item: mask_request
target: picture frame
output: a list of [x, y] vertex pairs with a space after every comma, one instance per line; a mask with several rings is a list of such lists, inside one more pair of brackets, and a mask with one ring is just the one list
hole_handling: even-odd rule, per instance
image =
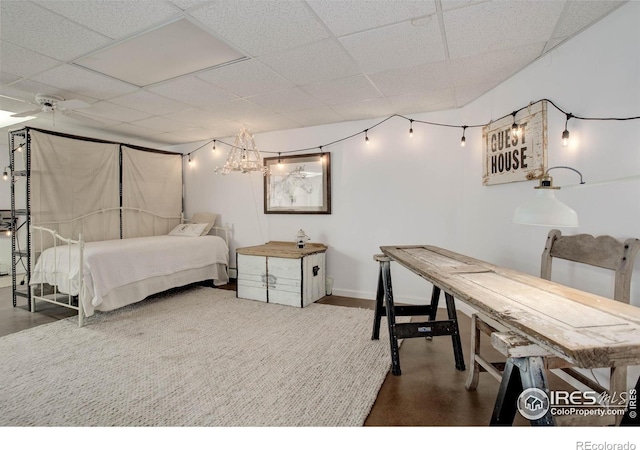
[[331, 214], [331, 158], [330, 152], [264, 158], [264, 165], [268, 168], [264, 179], [264, 214]]

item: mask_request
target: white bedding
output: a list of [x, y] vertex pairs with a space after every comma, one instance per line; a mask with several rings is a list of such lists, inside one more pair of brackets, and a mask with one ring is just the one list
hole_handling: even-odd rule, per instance
[[77, 245], [71, 246], [71, 255], [69, 255], [69, 245], [46, 249], [38, 259], [31, 277], [31, 285], [45, 283], [57, 286], [57, 290], [65, 294], [78, 295], [88, 317], [95, 309], [99, 309], [104, 299], [115, 289], [152, 278], [166, 276], [191, 269], [199, 269], [220, 264], [228, 265], [229, 253], [228, 247], [223, 239], [212, 235], [193, 237], [163, 235], [159, 236], [93, 242], [85, 243], [83, 273], [84, 287], [80, 291], [81, 283], [79, 277], [79, 250]]

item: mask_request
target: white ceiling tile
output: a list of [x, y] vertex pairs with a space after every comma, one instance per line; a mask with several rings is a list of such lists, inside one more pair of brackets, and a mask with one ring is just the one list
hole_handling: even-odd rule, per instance
[[563, 12], [553, 34], [553, 38], [561, 38], [565, 39], [572, 36], [591, 24], [596, 20], [603, 17], [626, 2], [622, 1], [610, 1], [596, 0], [592, 1], [584, 0], [578, 1], [567, 1]]
[[[602, 0], [388, 0], [232, 1], [177, 0], [169, 1], [47, 0], [27, 1], [0, 0], [0, 96], [0, 104], [13, 113], [34, 109], [36, 92], [85, 101], [93, 105], [81, 112], [105, 124], [91, 128], [64, 117], [33, 119], [29, 124], [115, 140], [113, 134], [127, 135], [127, 140], [162, 144], [189, 142], [197, 136], [234, 136], [243, 122], [255, 131], [261, 131], [383, 117], [392, 114], [441, 110], [464, 106], [626, 2]], [[180, 76], [142, 89], [79, 66], [79, 59], [100, 50], [180, 19], [191, 21], [253, 59], [212, 69], [206, 63], [190, 76]], [[162, 61], [154, 68], [147, 64], [135, 71], [155, 74], [172, 64]], [[136, 121], [159, 128], [155, 130], [123, 123]], [[629, 40], [635, 38], [638, 30], [628, 29]], [[131, 56], [117, 59], [130, 67]], [[181, 124], [177, 132], [167, 132]]]
[[165, 117], [158, 116], [154, 116], [148, 118], [132, 122], [132, 124], [138, 126], [152, 129], [163, 132], [174, 132], [183, 128], [185, 128], [185, 124], [181, 122], [175, 120], [171, 120]]
[[[452, 59], [450, 63], [452, 82], [456, 85], [471, 85], [481, 83], [491, 83], [495, 86], [521, 69], [531, 62], [541, 53], [544, 43], [538, 43], [520, 47], [508, 52], [502, 51], [495, 51], [476, 56], [472, 56], [464, 58]], [[469, 67], [473, 67], [473, 71], [466, 70]]]
[[440, 0], [442, 11], [448, 11], [465, 7], [471, 6], [478, 3], [483, 3], [488, 0]]
[[297, 88], [293, 88], [252, 97], [247, 100], [264, 108], [278, 113], [288, 111], [293, 111], [322, 106], [322, 102], [313, 97], [296, 87]]
[[326, 40], [278, 54], [267, 56], [260, 60], [297, 85], [303, 85], [334, 78], [341, 78], [360, 73], [358, 66], [345, 50], [334, 40]]
[[249, 118], [241, 123], [253, 132], [262, 132], [286, 129], [299, 128], [300, 124], [281, 115], [277, 114], [264, 114], [259, 117]]
[[192, 108], [169, 114], [164, 115], [164, 117], [182, 122], [189, 125], [189, 126], [201, 128], [208, 128], [214, 124], [226, 123], [230, 120], [224, 118], [222, 114], [208, 111], [196, 108]]
[[[210, 130], [196, 127], [186, 127], [174, 131], [170, 133], [174, 135], [186, 139], [187, 142], [191, 141], [192, 142], [207, 140], [212, 139], [212, 135]], [[202, 153], [198, 152], [198, 156]]]
[[452, 83], [449, 67], [445, 61], [408, 68], [392, 70], [368, 75], [375, 86], [386, 96], [395, 96], [420, 92], [426, 89], [431, 90], [446, 88], [451, 87]]
[[13, 97], [4, 92], [1, 88], [0, 90], [0, 109], [16, 113], [28, 111], [36, 108], [37, 106], [24, 100]]
[[202, 106], [216, 104], [230, 101], [237, 97], [217, 87], [194, 76], [190, 76], [170, 81], [153, 86], [146, 89], [157, 94], [183, 102], [193, 106]]
[[389, 100], [398, 114], [406, 114], [447, 109], [452, 109], [456, 107], [453, 89], [439, 89], [413, 94], [405, 94], [405, 95], [389, 97]]
[[361, 102], [338, 105], [332, 107], [335, 111], [347, 120], [354, 120], [357, 118], [374, 118], [388, 116], [395, 113], [395, 107], [385, 98], [380, 98]]
[[342, 121], [345, 119], [331, 108], [327, 106], [322, 107], [296, 111], [294, 112], [282, 113], [283, 116], [304, 126], [312, 126], [324, 124], [337, 123]]
[[198, 73], [197, 77], [209, 82], [240, 97], [248, 97], [284, 89], [293, 86], [291, 82], [276, 73], [271, 69], [258, 60], [253, 59], [232, 64], [206, 71]]
[[359, 75], [350, 77], [316, 83], [303, 86], [302, 89], [327, 105], [341, 104], [366, 100], [381, 97], [381, 93], [372, 84], [366, 76], [362, 75]]
[[398, 24], [340, 38], [340, 42], [358, 63], [363, 72], [372, 73], [445, 60], [445, 55], [438, 20], [435, 18], [420, 26], [415, 26], [408, 22]]
[[[528, 44], [545, 42], [550, 38], [565, 2], [554, 1], [522, 2], [501, 0], [476, 5], [443, 13], [444, 22], [450, 58], [460, 58], [485, 53], [489, 51], [508, 50]], [[515, 22], [517, 26], [504, 26]], [[515, 21], [515, 17], [524, 19]]]
[[15, 75], [3, 72], [0, 72], [0, 85], [10, 84], [11, 83], [21, 78]]
[[360, 31], [434, 14], [436, 10], [435, 1], [346, 1], [338, 2], [331, 0], [311, 0], [307, 2], [335, 35], [340, 36]]
[[41, 83], [75, 92], [98, 99], [107, 99], [135, 91], [137, 88], [127, 83], [122, 82], [70, 64], [66, 64], [43, 72], [31, 78], [34, 80]]
[[163, 115], [180, 111], [189, 108], [184, 103], [161, 96], [154, 93], [143, 90], [139, 90], [130, 94], [108, 100], [112, 103], [156, 115]]
[[136, 125], [132, 123], [121, 123], [106, 127], [105, 129], [113, 131], [123, 135], [130, 136], [140, 136], [149, 137], [165, 133], [163, 132], [159, 132], [156, 130], [146, 127], [141, 127]]
[[144, 119], [150, 117], [150, 114], [124, 107], [105, 101], [97, 102], [91, 105], [91, 108], [86, 110], [87, 113], [98, 118], [98, 119], [103, 118], [112, 120], [116, 120], [120, 122], [131, 122]]
[[153, 25], [161, 23], [180, 13], [180, 9], [166, 2], [156, 0], [152, 5], [146, 1], [120, 0], [116, 1], [108, 0], [97, 1], [57, 0], [55, 1], [41, 1], [36, 3], [58, 14], [111, 38], [121, 38], [145, 29]]
[[171, 0], [170, 4], [171, 3], [182, 10], [186, 10], [208, 3], [209, 0]]
[[1, 39], [50, 57], [63, 61], [67, 61], [91, 51], [99, 47], [109, 44], [112, 40], [95, 32], [89, 30], [52, 12], [39, 7], [31, 2], [23, 1], [3, 1], [0, 19], [0, 35]]
[[49, 69], [61, 64], [59, 61], [12, 44], [6, 41], [0, 41], [0, 54], [2, 58], [0, 66], [12, 71], [11, 73], [19, 77], [28, 77]]
[[67, 100], [76, 99], [91, 103], [96, 102], [95, 98], [79, 94], [79, 93], [47, 85], [26, 79], [22, 79], [8, 86], [4, 86], [0, 89], [0, 93], [29, 102], [37, 106], [35, 99], [36, 94], [39, 93], [50, 95], [57, 95]]
[[253, 57], [276, 52], [327, 38], [329, 34], [303, 1], [226, 1], [212, 1], [210, 6], [205, 7], [194, 10], [191, 15], [234, 46], [247, 52]]
[[456, 103], [456, 107], [462, 107], [475, 100], [486, 93], [491, 89], [495, 87], [495, 83], [479, 83], [477, 84], [461, 86], [456, 86], [455, 91]]
[[263, 114], [273, 114], [270, 111], [249, 101], [242, 99], [226, 103], [212, 106], [203, 106], [204, 109], [211, 111], [215, 113], [224, 115], [228, 119], [241, 122], [247, 118], [253, 118], [258, 117]]

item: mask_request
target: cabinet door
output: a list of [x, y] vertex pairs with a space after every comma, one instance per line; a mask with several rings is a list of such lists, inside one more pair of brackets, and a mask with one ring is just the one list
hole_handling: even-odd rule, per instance
[[303, 297], [302, 306], [306, 306], [320, 299], [325, 296], [326, 290], [325, 257], [325, 253], [317, 253], [305, 257], [303, 261], [303, 288], [302, 293]]
[[269, 285], [268, 287], [269, 291], [268, 296], [270, 303], [301, 307], [302, 289], [302, 260], [298, 259], [269, 257], [267, 261], [267, 265]]
[[266, 257], [260, 256], [247, 255], [237, 254], [237, 297], [267, 302], [267, 284]]

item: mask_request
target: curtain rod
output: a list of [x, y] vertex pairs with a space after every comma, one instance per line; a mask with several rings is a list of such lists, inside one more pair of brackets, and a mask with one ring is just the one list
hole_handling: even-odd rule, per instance
[[113, 141], [69, 134], [55, 131], [31, 127], [21, 128], [27, 131], [31, 130], [40, 132], [51, 135], [73, 139], [91, 142], [125, 146], [137, 150], [165, 154], [178, 155], [182, 156], [182, 153], [168, 151], [150, 148], [136, 145]]

